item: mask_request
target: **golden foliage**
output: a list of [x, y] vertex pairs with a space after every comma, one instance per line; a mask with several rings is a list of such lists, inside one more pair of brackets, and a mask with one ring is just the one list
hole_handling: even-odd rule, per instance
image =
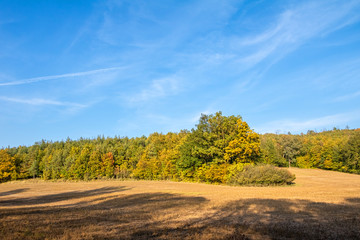
[[4, 150], [0, 150], [0, 182], [3, 182], [8, 180], [12, 178], [12, 176], [16, 175], [15, 168], [15, 161], [14, 157], [12, 157]]
[[239, 119], [237, 121], [237, 137], [233, 140], [229, 142], [229, 145], [225, 149], [225, 153], [224, 157], [227, 162], [246, 163], [250, 163], [254, 162], [260, 155], [260, 144], [259, 135], [250, 129], [250, 128], [246, 122]]

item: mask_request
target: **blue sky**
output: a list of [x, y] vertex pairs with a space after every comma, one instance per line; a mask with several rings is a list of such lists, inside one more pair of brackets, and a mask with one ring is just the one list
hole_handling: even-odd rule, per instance
[[91, 138], [99, 135], [136, 137], [154, 132], [173, 132], [194, 127], [202, 113], [208, 114], [222, 111], [224, 115], [241, 115], [256, 132], [263, 133], [268, 132], [301, 133], [310, 129], [319, 131], [336, 127], [360, 128], [360, 1], [282, 1], [173, 1], [169, 0], [155, 1], [32, 1], [0, 0], [0, 147], [24, 145], [30, 145], [42, 139], [53, 140]]

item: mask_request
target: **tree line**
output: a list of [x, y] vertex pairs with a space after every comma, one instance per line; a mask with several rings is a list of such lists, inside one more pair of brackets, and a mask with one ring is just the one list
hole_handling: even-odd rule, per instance
[[[275, 170], [262, 167], [257, 170], [251, 169], [249, 165], [266, 164], [283, 167], [288, 165], [306, 168], [318, 168], [355, 173], [360, 173], [360, 130], [336, 130], [317, 133], [310, 131], [306, 134], [297, 135], [259, 134], [250, 129], [249, 125], [239, 116], [223, 116], [221, 112], [208, 115], [202, 114], [198, 123], [191, 131], [183, 130], [178, 133], [153, 133], [146, 137], [145, 136], [132, 138], [116, 136], [112, 138], [97, 137], [96, 139], [86, 139], [58, 141], [54, 142], [42, 140], [31, 146], [22, 146], [10, 148], [4, 148], [0, 150], [0, 182], [11, 180], [31, 178], [54, 179], [85, 180], [112, 178], [129, 178], [155, 180], [195, 181], [218, 183], [240, 182], [239, 178], [245, 181], [240, 172], [247, 170], [252, 171], [266, 171], [274, 175]], [[285, 174], [290, 179], [294, 179]]]
[[308, 134], [293, 135], [289, 134], [264, 134], [260, 136], [261, 140], [261, 158], [263, 162], [280, 166], [293, 166], [301, 168], [315, 168], [360, 174], [360, 129], [345, 129], [341, 130], [335, 128], [329, 131], [324, 131], [317, 133], [311, 130], [306, 133]]

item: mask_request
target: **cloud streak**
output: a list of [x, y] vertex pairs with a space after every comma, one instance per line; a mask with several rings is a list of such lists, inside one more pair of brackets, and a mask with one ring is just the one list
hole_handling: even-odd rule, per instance
[[342, 96], [338, 97], [333, 100], [333, 102], [341, 102], [350, 100], [356, 98], [360, 96], [360, 91], [358, 91], [356, 92]]
[[289, 8], [280, 15], [278, 17], [276, 24], [266, 29], [261, 33], [250, 38], [234, 40], [234, 45], [241, 49], [243, 46], [251, 47], [255, 47], [253, 51], [240, 58], [240, 62], [247, 64], [250, 67], [254, 66], [268, 58], [270, 55], [274, 57], [273, 63], [277, 61], [292, 51], [300, 46], [309, 39], [322, 34], [329, 34], [347, 26], [357, 21], [360, 17], [354, 17], [357, 13], [354, 9], [359, 8], [359, 4], [354, 1], [350, 2], [341, 6], [332, 2], [325, 1], [323, 2], [313, 2], [301, 5], [294, 8]]
[[267, 124], [261, 127], [255, 128], [257, 132], [264, 133], [274, 133], [279, 131], [285, 133], [289, 132], [288, 131], [296, 133], [313, 129], [320, 128], [329, 128], [336, 127], [342, 124], [349, 124], [349, 122], [360, 119], [360, 110], [351, 112], [332, 115], [307, 120], [303, 121], [295, 120], [284, 120], [274, 121]]
[[21, 85], [34, 83], [44, 81], [54, 80], [59, 79], [75, 77], [86, 76], [113, 71], [125, 69], [125, 67], [114, 67], [110, 68], [105, 68], [88, 71], [81, 72], [71, 73], [56, 75], [47, 76], [31, 78], [15, 81], [0, 83], [0, 86], [8, 86]]
[[3, 101], [16, 103], [23, 104], [40, 106], [44, 105], [48, 105], [63, 106], [70, 107], [83, 108], [87, 107], [87, 105], [69, 102], [63, 102], [52, 100], [45, 99], [39, 98], [26, 99], [18, 98], [12, 98], [1, 96], [0, 95], [0, 100]]
[[129, 98], [128, 97], [128, 102], [132, 103], [136, 103], [145, 102], [150, 100], [167, 96], [176, 94], [180, 91], [180, 87], [179, 80], [177, 77], [164, 77], [166, 78], [162, 78], [153, 80], [149, 87], [141, 90], [140, 93], [134, 95]]

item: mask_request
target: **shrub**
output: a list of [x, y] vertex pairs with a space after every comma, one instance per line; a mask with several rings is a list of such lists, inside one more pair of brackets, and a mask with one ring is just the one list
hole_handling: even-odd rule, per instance
[[295, 175], [291, 174], [288, 170], [284, 169], [280, 169], [275, 167], [271, 165], [246, 165], [239, 171], [235, 173], [229, 177], [228, 183], [232, 185], [260, 185], [264, 186], [273, 185], [280, 185], [291, 184], [295, 179]]
[[196, 177], [200, 182], [215, 183], [225, 183], [226, 181], [226, 176], [228, 165], [229, 164], [221, 164], [219, 165], [215, 163], [211, 163], [213, 164], [204, 164], [196, 170]]

